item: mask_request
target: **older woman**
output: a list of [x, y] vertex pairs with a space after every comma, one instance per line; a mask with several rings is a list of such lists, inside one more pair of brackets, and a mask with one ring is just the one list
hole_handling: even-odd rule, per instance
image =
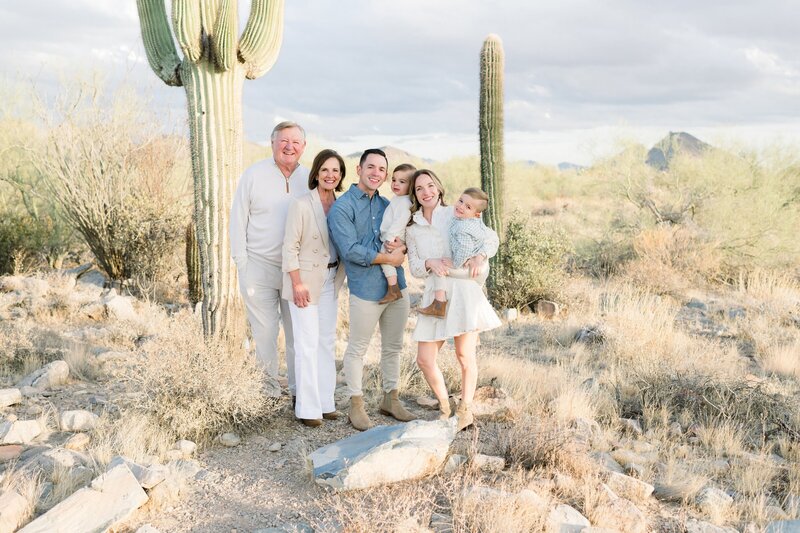
[[289, 303], [294, 337], [296, 390], [295, 416], [306, 426], [315, 427], [322, 425], [322, 419], [336, 419], [334, 392], [336, 379], [335, 358], [335, 346], [337, 319], [337, 294], [345, 275], [343, 266], [339, 264], [335, 248], [329, 240], [326, 216], [336, 198], [335, 192], [342, 190], [342, 180], [345, 176], [345, 166], [342, 157], [336, 151], [325, 149], [315, 156], [309, 175], [309, 193], [293, 200], [288, 211], [282, 254], [284, 281], [282, 294], [293, 298]]
[[[417, 363], [440, 404], [441, 419], [449, 418], [451, 412], [446, 385], [436, 361], [439, 350], [447, 338], [454, 338], [456, 356], [462, 371], [461, 401], [456, 412], [458, 419], [457, 427], [459, 431], [474, 423], [471, 407], [477, 383], [476, 351], [479, 332], [498, 327], [501, 323], [485, 296], [481, 285], [471, 279], [446, 277], [446, 290], [449, 303], [444, 319], [419, 314], [413, 337], [418, 343]], [[427, 278], [421, 306], [429, 305], [434, 297], [433, 274], [446, 276], [452, 266], [451, 253], [449, 246], [449, 229], [454, 216], [452, 207], [444, 206], [444, 186], [432, 171], [423, 169], [416, 172], [412, 177], [410, 188], [412, 199], [412, 218], [406, 234], [410, 272], [416, 277]], [[487, 259], [496, 253], [499, 243], [496, 233], [489, 229], [482, 253], [470, 258], [465, 265], [473, 278], [479, 275]]]

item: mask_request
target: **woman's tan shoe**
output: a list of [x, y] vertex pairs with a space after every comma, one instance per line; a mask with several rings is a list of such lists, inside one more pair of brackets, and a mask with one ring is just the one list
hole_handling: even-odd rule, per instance
[[474, 417], [469, 405], [462, 401], [458, 405], [456, 412], [456, 415], [458, 419], [457, 427], [456, 431], [459, 432], [464, 429], [470, 426], [474, 423]]

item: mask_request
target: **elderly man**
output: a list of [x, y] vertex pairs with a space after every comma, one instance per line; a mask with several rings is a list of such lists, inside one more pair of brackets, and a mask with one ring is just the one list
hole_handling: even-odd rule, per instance
[[[343, 362], [350, 400], [349, 419], [354, 428], [363, 431], [373, 426], [366, 411], [363, 398], [363, 359], [377, 324], [380, 328], [382, 349], [380, 364], [384, 394], [379, 408], [380, 412], [401, 421], [413, 420], [415, 416], [404, 408], [398, 397], [398, 389], [400, 374], [400, 355], [403, 345], [403, 335], [409, 312], [409, 301], [406, 295], [404, 273], [402, 266], [404, 259], [404, 247], [388, 244], [387, 252], [381, 252], [380, 226], [389, 201], [378, 194], [378, 189], [387, 176], [388, 163], [385, 153], [377, 148], [364, 151], [356, 171], [360, 180], [336, 200], [328, 216], [329, 232], [345, 267], [350, 291], [349, 302], [349, 339]], [[382, 264], [397, 266], [398, 285], [404, 297], [388, 303], [379, 303], [387, 291], [387, 281], [381, 269]]]
[[288, 121], [277, 124], [271, 134], [273, 157], [254, 164], [244, 172], [239, 182], [231, 210], [230, 229], [231, 253], [239, 274], [239, 282], [256, 348], [257, 360], [270, 376], [278, 376], [277, 337], [281, 318], [283, 323], [286, 343], [286, 359], [289, 387], [293, 396], [295, 391], [294, 368], [294, 349], [290, 315], [287, 301], [280, 297], [283, 278], [281, 253], [288, 207], [291, 199], [308, 192], [308, 169], [298, 163], [306, 146], [305, 132], [300, 125]]

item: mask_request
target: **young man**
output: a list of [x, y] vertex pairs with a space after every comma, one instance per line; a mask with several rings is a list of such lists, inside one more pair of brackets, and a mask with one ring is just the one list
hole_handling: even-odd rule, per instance
[[[380, 363], [384, 396], [380, 406], [380, 412], [402, 421], [414, 420], [414, 415], [407, 411], [398, 398], [398, 385], [400, 373], [400, 354], [402, 350], [404, 330], [409, 312], [409, 301], [405, 292], [404, 269], [400, 267], [404, 259], [404, 245], [389, 245], [386, 252], [381, 252], [380, 228], [384, 212], [389, 202], [378, 193], [378, 188], [387, 177], [388, 161], [384, 152], [378, 149], [370, 149], [363, 152], [356, 170], [360, 181], [337, 199], [328, 216], [328, 227], [340, 259], [344, 263], [350, 292], [349, 305], [349, 341], [344, 357], [344, 369], [350, 396], [349, 420], [355, 428], [362, 431], [373, 427], [365, 409], [362, 390], [363, 372], [363, 359], [377, 324], [381, 330], [382, 347]], [[387, 291], [387, 281], [381, 269], [382, 263], [397, 267], [397, 281], [404, 297], [385, 304], [379, 303]]]
[[308, 192], [308, 169], [298, 163], [306, 146], [305, 131], [296, 123], [287, 121], [277, 124], [271, 134], [273, 157], [256, 163], [244, 172], [239, 182], [232, 206], [230, 224], [231, 255], [237, 267], [240, 287], [256, 347], [258, 363], [272, 376], [278, 376], [277, 338], [279, 329], [279, 320], [283, 322], [286, 345], [286, 359], [289, 388], [293, 396], [295, 392], [293, 338], [288, 303], [280, 297], [283, 280], [282, 265], [282, 249], [286, 217], [290, 200]]

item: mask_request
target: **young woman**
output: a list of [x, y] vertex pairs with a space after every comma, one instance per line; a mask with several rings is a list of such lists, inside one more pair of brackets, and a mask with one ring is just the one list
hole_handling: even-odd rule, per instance
[[[445, 317], [419, 315], [413, 337], [418, 343], [417, 362], [426, 380], [439, 401], [442, 420], [448, 418], [451, 412], [446, 385], [436, 361], [439, 350], [447, 338], [454, 338], [456, 356], [462, 371], [462, 383], [461, 400], [456, 411], [459, 431], [474, 423], [471, 407], [477, 383], [476, 351], [479, 332], [498, 327], [501, 323], [485, 296], [481, 285], [470, 279], [445, 277], [448, 304]], [[413, 276], [427, 279], [421, 306], [428, 306], [434, 300], [434, 282], [432, 274], [447, 276], [452, 264], [449, 242], [449, 230], [454, 217], [453, 208], [444, 205], [444, 186], [432, 171], [423, 169], [416, 172], [412, 177], [410, 188], [412, 199], [412, 219], [406, 233], [409, 267]], [[471, 277], [477, 277], [485, 267], [485, 261], [497, 252], [499, 240], [495, 232], [488, 228], [482, 251], [464, 263]]]

